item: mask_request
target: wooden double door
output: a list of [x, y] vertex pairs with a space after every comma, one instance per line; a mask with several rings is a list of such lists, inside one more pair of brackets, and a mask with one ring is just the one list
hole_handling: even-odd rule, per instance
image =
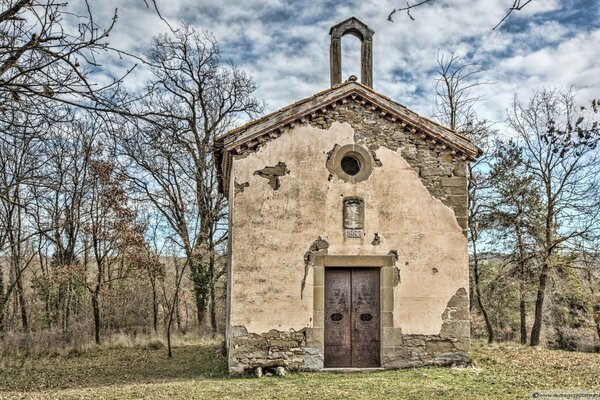
[[325, 268], [325, 297], [324, 324], [325, 332], [324, 337], [325, 343], [324, 364], [325, 368], [336, 368], [353, 367], [357, 368], [380, 367], [380, 274], [378, 268], [336, 268]]

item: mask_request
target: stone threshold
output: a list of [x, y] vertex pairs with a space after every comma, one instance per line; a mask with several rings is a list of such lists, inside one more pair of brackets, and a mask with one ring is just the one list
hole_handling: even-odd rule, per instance
[[323, 368], [318, 371], [322, 372], [343, 373], [365, 373], [372, 372], [383, 371], [386, 369], [382, 367], [359, 368], [350, 367], [346, 367], [344, 368]]

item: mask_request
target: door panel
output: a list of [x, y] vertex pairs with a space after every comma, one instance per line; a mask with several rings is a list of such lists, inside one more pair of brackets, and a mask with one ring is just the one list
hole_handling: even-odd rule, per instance
[[357, 269], [352, 269], [352, 323], [353, 327], [352, 340], [352, 367], [375, 367], [379, 366], [380, 339], [379, 292], [379, 269]]
[[379, 291], [379, 269], [373, 268], [325, 268], [325, 311], [324, 315], [325, 323], [325, 367], [377, 367], [380, 363], [380, 314]]
[[325, 310], [324, 314], [325, 338], [325, 367], [346, 367], [352, 364], [351, 349], [351, 269], [334, 268], [336, 269], [326, 269], [325, 280]]

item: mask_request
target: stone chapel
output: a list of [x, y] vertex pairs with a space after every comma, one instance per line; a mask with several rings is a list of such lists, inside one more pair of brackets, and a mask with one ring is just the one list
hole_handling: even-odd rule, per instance
[[[418, 114], [373, 89], [372, 58], [373, 30], [354, 17], [332, 27], [330, 54], [331, 87], [225, 134], [216, 140], [221, 190], [229, 199], [229, 245], [226, 342], [229, 371], [233, 375], [281, 367], [292, 370], [323, 370], [347, 368], [398, 368], [468, 361], [469, 357], [469, 278], [467, 236], [467, 164], [479, 154], [479, 149], [466, 137]], [[361, 83], [353, 76], [343, 83], [341, 77], [341, 38], [348, 33], [361, 40]]]

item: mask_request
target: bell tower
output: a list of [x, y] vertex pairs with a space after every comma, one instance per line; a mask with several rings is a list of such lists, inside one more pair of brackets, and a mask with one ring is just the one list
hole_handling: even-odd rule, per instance
[[361, 42], [361, 83], [369, 87], [373, 88], [373, 82], [372, 39], [374, 31], [355, 17], [352, 17], [331, 27], [329, 34], [331, 35], [330, 54], [330, 75], [332, 87], [342, 82], [342, 60], [341, 39], [344, 35], [349, 34], [356, 36]]

